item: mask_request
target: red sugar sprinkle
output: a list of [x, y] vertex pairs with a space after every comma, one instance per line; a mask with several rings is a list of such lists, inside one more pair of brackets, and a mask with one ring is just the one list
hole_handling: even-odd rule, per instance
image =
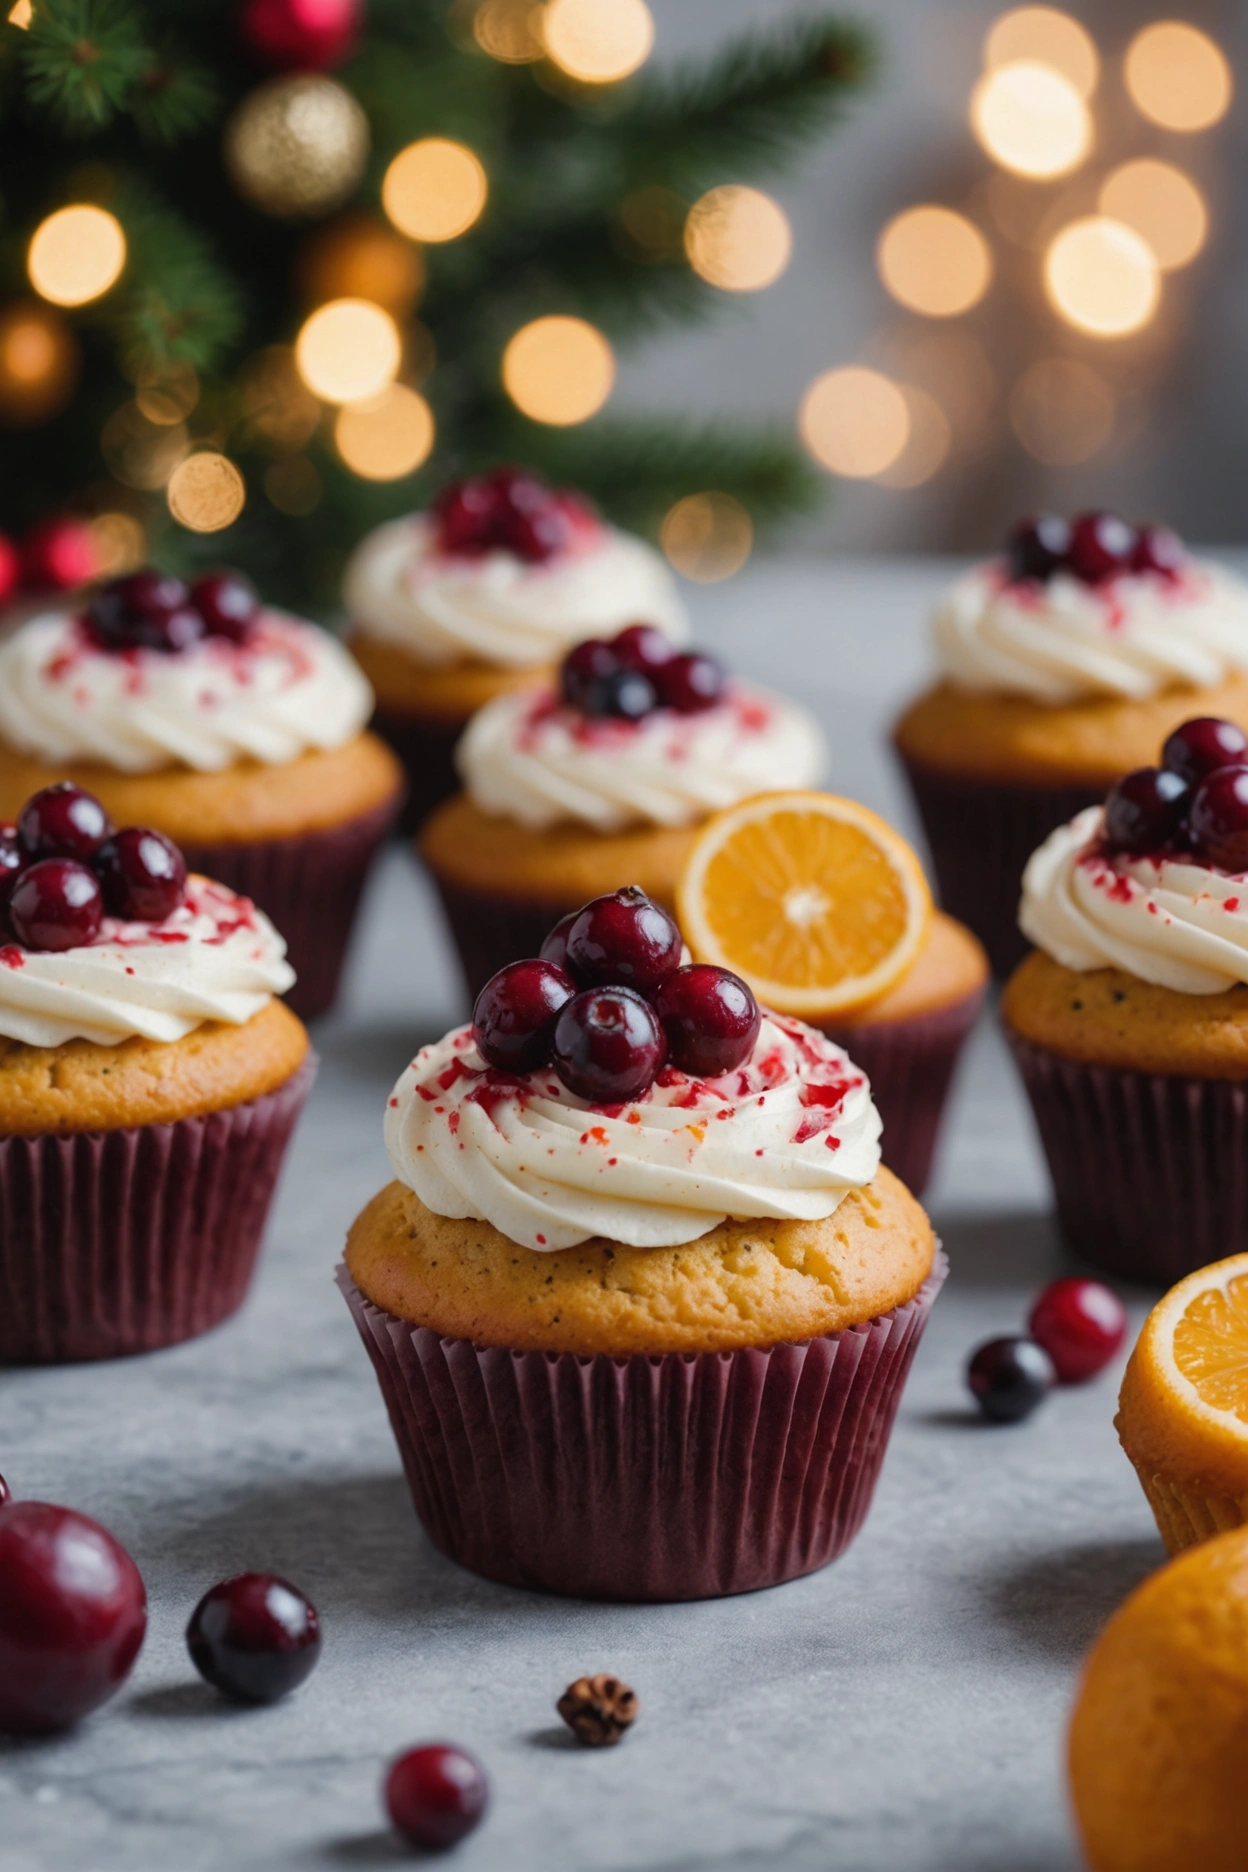
[[1235, 912], [1239, 910], [1240, 901], [1237, 897], [1225, 900], [1223, 907], [1228, 912]]
[[390, 1108], [397, 1108], [400, 1100], [395, 1096], [391, 1096], [387, 1103]]
[[536, 1235], [536, 1240], [538, 1244], [543, 1246], [546, 1245], [546, 1239], [545, 1235], [540, 1233]]
[[452, 1111], [448, 1117], [448, 1130], [452, 1136], [456, 1135], [459, 1129], [460, 1115], [457, 1111]]
[[841, 1140], [836, 1136], [829, 1134], [824, 1141], [827, 1148], [834, 1151], [840, 1149]]
[[25, 964], [25, 954], [20, 948], [14, 945], [4, 945], [0, 950], [0, 964], [11, 969], [22, 969]]

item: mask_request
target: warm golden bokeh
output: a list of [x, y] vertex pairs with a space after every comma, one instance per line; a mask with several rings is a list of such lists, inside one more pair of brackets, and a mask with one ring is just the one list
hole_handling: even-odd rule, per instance
[[514, 334], [503, 353], [502, 374], [505, 388], [517, 407], [531, 419], [554, 426], [567, 426], [582, 422], [597, 412], [609, 397], [615, 378], [615, 360], [609, 343], [595, 327], [578, 317], [550, 316], [532, 321]]
[[273, 345], [253, 354], [242, 366], [241, 383], [244, 422], [252, 438], [277, 451], [295, 451], [310, 439], [321, 419], [321, 405], [299, 376], [292, 347]]
[[190, 530], [204, 533], [220, 531], [231, 524], [241, 512], [245, 503], [245, 483], [237, 467], [218, 451], [202, 450], [187, 456], [174, 471], [167, 486], [168, 506], [174, 518]]
[[482, 0], [472, 15], [472, 36], [481, 49], [500, 62], [518, 64], [531, 62], [541, 57], [543, 49], [536, 21], [539, 8], [536, 0]]
[[564, 73], [585, 84], [605, 84], [621, 81], [639, 68], [648, 57], [654, 41], [654, 24], [645, 0], [547, 0], [537, 16], [546, 56]]
[[1010, 392], [1009, 421], [1020, 443], [1036, 460], [1051, 467], [1071, 467], [1091, 459], [1111, 440], [1117, 403], [1111, 385], [1090, 366], [1075, 358], [1050, 357], [1037, 360], [1021, 374]]
[[401, 345], [398, 330], [389, 314], [371, 302], [355, 299], [334, 300], [311, 314], [302, 327], [295, 343], [295, 364], [304, 382], [315, 395], [331, 403], [358, 402], [377, 396], [396, 375], [401, 361]]
[[147, 540], [143, 525], [133, 514], [111, 510], [99, 514], [90, 520], [89, 527], [98, 576], [115, 577], [136, 569], [143, 564], [147, 556]]
[[902, 211], [885, 226], [877, 242], [876, 259], [880, 277], [891, 295], [908, 309], [932, 317], [951, 317], [967, 311], [985, 295], [993, 274], [990, 250], [981, 232], [964, 216], [939, 205], [921, 205]]
[[28, 30], [33, 16], [33, 7], [32, 0], [15, 0], [7, 15], [8, 23], [22, 30]]
[[1017, 7], [1001, 16], [989, 30], [984, 43], [984, 65], [988, 69], [1023, 60], [1049, 66], [1067, 79], [1085, 100], [1093, 94], [1099, 77], [1099, 58], [1093, 40], [1084, 27], [1068, 14], [1045, 5]]
[[16, 302], [0, 310], [0, 422], [18, 426], [44, 421], [67, 403], [76, 385], [81, 361], [75, 336], [61, 313], [38, 300]]
[[1091, 123], [1085, 102], [1073, 84], [1060, 73], [1031, 59], [1003, 65], [987, 72], [978, 82], [971, 97], [970, 118], [972, 129], [984, 149], [1004, 167], [1029, 177], [1048, 178], [1068, 172], [1082, 161], [1091, 147]]
[[800, 436], [815, 459], [834, 473], [851, 478], [870, 478], [881, 474], [900, 458], [909, 438], [910, 418], [906, 397], [896, 383], [878, 371], [859, 365], [828, 370], [813, 382], [802, 399], [798, 421]]
[[427, 402], [417, 391], [397, 382], [367, 403], [348, 405], [339, 412], [334, 429], [335, 446], [346, 465], [363, 479], [389, 482], [413, 471], [425, 461], [432, 450], [435, 434], [434, 418]]
[[1225, 115], [1234, 92], [1230, 66], [1217, 44], [1198, 28], [1179, 20], [1157, 21], [1139, 32], [1128, 47], [1123, 74], [1133, 102], [1146, 118], [1168, 130], [1191, 133], [1210, 127]]
[[425, 283], [425, 266], [420, 248], [378, 218], [354, 214], [340, 217], [316, 233], [304, 247], [298, 267], [299, 285], [307, 303], [314, 306], [338, 298], [359, 298], [378, 304], [399, 320], [405, 319], [417, 304]]
[[1056, 236], [1048, 248], [1044, 265], [1045, 285], [1052, 305], [1067, 322], [1090, 334], [1107, 338], [1122, 337], [1145, 326], [1155, 313], [1160, 295], [1159, 267], [1149, 244], [1133, 229], [1106, 216], [1086, 216], [1070, 224]]
[[26, 261], [32, 286], [45, 299], [57, 305], [78, 306], [100, 297], [117, 281], [124, 267], [127, 253], [125, 235], [115, 216], [96, 206], [81, 203], [54, 212], [41, 223], [31, 240]]
[[684, 229], [685, 250], [693, 270], [711, 284], [728, 291], [758, 291], [772, 284], [786, 268], [792, 251], [791, 226], [779, 205], [759, 190], [739, 185], [723, 185], [706, 192], [691, 208]]
[[899, 386], [905, 401], [908, 419], [908, 430], [905, 444], [897, 458], [874, 477], [882, 485], [901, 490], [917, 487], [931, 479], [943, 465], [949, 454], [953, 440], [952, 426], [943, 406], [931, 392], [918, 385], [906, 383]]
[[185, 423], [156, 424], [144, 415], [134, 400], [115, 410], [102, 427], [100, 442], [101, 452], [113, 477], [125, 486], [144, 491], [152, 491], [165, 487], [175, 469], [187, 454], [190, 444]]
[[660, 529], [660, 543], [671, 564], [688, 579], [702, 583], [718, 582], [733, 576], [748, 560], [753, 544], [753, 524], [747, 509], [732, 496], [715, 490], [688, 495], [675, 503], [665, 516]]
[[1133, 228], [1148, 242], [1162, 270], [1175, 270], [1189, 263], [1203, 249], [1208, 231], [1208, 213], [1202, 192], [1183, 171], [1168, 163], [1148, 157], [1123, 163], [1105, 179], [1097, 203], [1103, 213]]
[[383, 207], [395, 226], [409, 238], [439, 244], [459, 237], [471, 228], [483, 212], [488, 196], [488, 181], [482, 163], [466, 145], [441, 137], [428, 137], [411, 144], [397, 154], [386, 170], [382, 186]]
[[200, 396], [199, 377], [188, 364], [157, 371], [143, 371], [137, 380], [135, 401], [140, 411], [148, 421], [161, 425], [171, 425], [184, 421], [195, 408]]

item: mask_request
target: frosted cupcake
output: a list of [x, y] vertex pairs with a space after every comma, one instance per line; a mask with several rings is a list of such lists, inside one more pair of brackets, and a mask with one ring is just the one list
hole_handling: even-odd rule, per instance
[[474, 717], [456, 753], [465, 790], [434, 812], [420, 834], [419, 847], [438, 884], [471, 995], [510, 959], [536, 953], [550, 925], [589, 899], [631, 882], [669, 909], [697, 826], [715, 811], [761, 791], [814, 784], [827, 760], [822, 733], [809, 713], [785, 699], [730, 677], [715, 660], [699, 652], [675, 653], [660, 632], [631, 626], [610, 642], [588, 639], [565, 657], [558, 682], [500, 697]]
[[344, 591], [353, 649], [377, 693], [376, 728], [397, 751], [407, 770], [411, 788], [404, 827], [412, 831], [433, 807], [457, 788], [452, 750], [470, 715], [487, 703], [550, 672], [571, 644], [638, 622], [653, 624], [677, 643], [687, 637], [687, 618], [663, 558], [643, 540], [606, 525], [576, 493], [553, 490], [530, 472], [502, 469], [445, 487], [428, 512], [388, 523], [367, 536], [349, 562]]
[[1165, 528], [1135, 528], [1109, 514], [1088, 514], [1070, 524], [1051, 515], [1017, 525], [1002, 556], [974, 569], [955, 584], [936, 610], [932, 633], [941, 679], [905, 711], [895, 729], [895, 743], [908, 771], [928, 838], [942, 904], [981, 936], [997, 974], [1006, 975], [1025, 951], [1016, 924], [1017, 886], [1028, 855], [1050, 831], [1104, 796], [1118, 775], [1151, 762], [1160, 743], [1183, 720], [1198, 713], [1229, 718], [1248, 728], [1248, 588], [1227, 570], [1192, 557]]
[[923, 1210], [879, 1161], [880, 1122], [865, 1079], [836, 1044], [803, 1023], [762, 1013], [739, 978], [716, 968], [680, 966], [681, 934], [659, 906], [625, 893], [582, 910], [565, 940], [565, 967], [536, 959], [512, 964], [479, 997], [474, 1022], [419, 1053], [390, 1096], [384, 1134], [395, 1177], [352, 1226], [341, 1283], [379, 1377], [418, 1511], [433, 1541], [463, 1565], [506, 1582], [590, 1597], [651, 1600], [703, 1598], [770, 1585], [825, 1564], [847, 1545], [866, 1513], [908, 1367], [945, 1270]]
[[150, 825], [179, 843], [191, 867], [255, 899], [284, 932], [299, 979], [293, 1005], [307, 1018], [324, 1011], [332, 1001], [368, 867], [400, 808], [403, 776], [387, 747], [363, 729], [373, 706], [370, 686], [349, 654], [324, 631], [260, 604], [248, 582], [235, 573], [210, 576], [189, 589], [177, 580], [148, 570], [101, 587], [84, 611], [50, 610], [30, 619], [0, 646], [0, 818], [13, 819], [27, 796], [57, 779], [69, 780], [97, 796], [116, 822]]
[[64, 784], [26, 802], [17, 825], [0, 825], [0, 1360], [52, 1362], [110, 1357], [172, 1344], [225, 1320], [245, 1297], [285, 1147], [311, 1084], [313, 1065], [304, 1028], [278, 999], [294, 982], [281, 937], [248, 899], [188, 871], [174, 843], [145, 827], [114, 828], [98, 800]]

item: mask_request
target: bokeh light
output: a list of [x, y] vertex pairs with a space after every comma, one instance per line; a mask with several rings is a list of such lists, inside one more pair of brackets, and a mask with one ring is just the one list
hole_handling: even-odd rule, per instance
[[988, 245], [980, 231], [962, 215], [938, 205], [920, 205], [901, 212], [884, 227], [877, 244], [876, 259], [881, 280], [894, 298], [909, 309], [932, 317], [949, 317], [965, 312], [983, 298], [992, 277], [992, 263]]
[[1038, 358], [1021, 374], [1010, 392], [1009, 421], [1020, 443], [1036, 460], [1051, 467], [1071, 467], [1091, 459], [1108, 443], [1114, 428], [1116, 401], [1112, 387], [1100, 374], [1081, 360], [1059, 357]]
[[1203, 195], [1194, 182], [1176, 166], [1150, 157], [1123, 163], [1104, 180], [1097, 202], [1101, 212], [1131, 227], [1147, 241], [1163, 271], [1177, 269], [1189, 263], [1203, 248], [1208, 233], [1208, 214]]
[[198, 376], [188, 364], [155, 371], [144, 371], [137, 380], [135, 401], [139, 409], [148, 420], [159, 425], [170, 425], [184, 421], [199, 401], [200, 387]]
[[244, 363], [240, 380], [245, 427], [250, 437], [277, 451], [295, 451], [306, 443], [318, 427], [322, 412], [320, 403], [303, 382], [296, 367], [293, 348], [276, 344], [254, 354]]
[[1220, 120], [1229, 107], [1234, 87], [1230, 67], [1218, 44], [1197, 28], [1179, 20], [1157, 21], [1139, 32], [1128, 47], [1123, 73], [1132, 101], [1146, 118], [1168, 130], [1186, 132], [1204, 130]]
[[688, 579], [703, 583], [719, 582], [734, 575], [747, 562], [753, 545], [753, 524], [748, 510], [734, 497], [722, 492], [712, 491], [687, 495], [675, 503], [663, 519], [660, 530], [660, 543], [671, 564]]
[[0, 311], [0, 420], [15, 425], [41, 422], [63, 407], [73, 393], [80, 367], [80, 355], [72, 330], [60, 313], [37, 300], [15, 302]]
[[1106, 216], [1086, 216], [1070, 224], [1054, 238], [1045, 256], [1044, 275], [1050, 302], [1066, 321], [1087, 333], [1106, 338], [1124, 336], [1145, 326], [1156, 311], [1160, 292], [1159, 265], [1148, 243], [1133, 229]]
[[107, 420], [101, 433], [101, 452], [114, 478], [126, 486], [144, 491], [152, 491], [165, 487], [175, 469], [187, 454], [190, 444], [185, 423], [157, 424], [145, 416], [133, 400], [119, 407]]
[[874, 477], [882, 485], [901, 490], [917, 487], [930, 480], [940, 469], [949, 455], [953, 439], [952, 427], [945, 410], [935, 396], [921, 386], [906, 383], [899, 386], [905, 401], [908, 419], [908, 429], [905, 444], [896, 459]]
[[339, 299], [319, 308], [308, 317], [295, 340], [295, 362], [300, 375], [313, 393], [328, 402], [341, 403], [363, 401], [380, 394], [397, 373], [402, 356], [398, 329], [387, 311], [369, 302], [356, 299]]
[[791, 227], [779, 205], [761, 191], [741, 185], [724, 185], [709, 190], [692, 206], [685, 225], [684, 246], [692, 268], [706, 281], [727, 291], [758, 291], [772, 284], [786, 268], [792, 252]]
[[202, 450], [189, 455], [176, 468], [168, 483], [167, 502], [173, 517], [189, 529], [203, 533], [220, 531], [231, 524], [241, 512], [245, 503], [245, 483], [237, 467], [222, 454], [212, 450]]
[[834, 473], [851, 478], [869, 478], [881, 474], [900, 458], [909, 437], [910, 415], [906, 397], [896, 383], [878, 371], [860, 365], [832, 369], [816, 379], [805, 393], [799, 411], [798, 426], [803, 442], [817, 461]]
[[97, 515], [90, 520], [89, 529], [95, 556], [97, 576], [112, 577], [121, 575], [140, 567], [147, 557], [147, 537], [142, 523], [131, 513], [110, 510]]
[[615, 360], [609, 343], [595, 327], [580, 318], [555, 315], [534, 320], [515, 333], [503, 353], [502, 372], [505, 389], [522, 412], [534, 420], [557, 426], [574, 425], [592, 416], [606, 402], [615, 381]]
[[29, 29], [33, 16], [33, 5], [32, 0], [15, 0], [7, 15], [8, 22], [18, 28], [24, 30]]
[[472, 35], [479, 47], [500, 62], [518, 64], [531, 62], [541, 57], [543, 49], [535, 18], [538, 11], [536, 0], [481, 0], [472, 16]]
[[621, 81], [639, 68], [648, 57], [654, 41], [654, 22], [644, 0], [548, 0], [537, 16], [545, 52], [552, 63], [569, 76], [585, 84], [606, 84]]
[[984, 64], [989, 70], [1022, 60], [1046, 65], [1065, 77], [1085, 100], [1093, 94], [1099, 77], [1099, 60], [1095, 44], [1085, 28], [1070, 15], [1048, 6], [1020, 6], [1001, 16], [990, 29], [984, 44]]
[[57, 305], [78, 306], [98, 298], [116, 282], [126, 262], [126, 240], [120, 224], [110, 212], [91, 205], [79, 204], [56, 211], [41, 223], [31, 240], [27, 260], [29, 278], [38, 294]]
[[361, 478], [376, 481], [394, 480], [417, 469], [429, 457], [435, 437], [434, 418], [427, 402], [417, 391], [397, 382], [367, 403], [348, 405], [339, 412], [334, 429], [334, 442], [344, 463]]
[[972, 94], [970, 110], [971, 127], [983, 147], [1000, 165], [1021, 174], [1041, 178], [1057, 176], [1076, 167], [1086, 155], [1091, 145], [1091, 123], [1084, 100], [1069, 79], [1049, 67], [1032, 60], [1015, 61], [989, 71], [979, 80]]
[[403, 234], [431, 244], [456, 239], [473, 226], [483, 212], [489, 191], [485, 170], [476, 155], [464, 145], [445, 138], [431, 136], [408, 145], [391, 162], [382, 181], [382, 200], [386, 213]]
[[363, 298], [383, 307], [397, 319], [405, 319], [414, 308], [425, 285], [425, 267], [421, 249], [379, 219], [355, 214], [338, 218], [319, 231], [304, 246], [298, 269], [300, 287], [308, 303], [314, 306], [338, 298]]

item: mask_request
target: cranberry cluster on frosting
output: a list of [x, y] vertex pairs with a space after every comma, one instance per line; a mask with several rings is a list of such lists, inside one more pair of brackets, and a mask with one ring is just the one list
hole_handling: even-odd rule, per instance
[[727, 970], [700, 964], [682, 965], [682, 938], [673, 918], [635, 885], [596, 899], [560, 920], [545, 939], [539, 957], [510, 963], [487, 982], [474, 1007], [474, 1038], [487, 1065], [515, 1074], [551, 1067], [568, 1090], [594, 1104], [618, 1105], [643, 1095], [666, 1064], [694, 1077], [713, 1077], [741, 1066], [753, 1050], [760, 1029], [761, 1013], [748, 984]]
[[560, 693], [563, 703], [588, 717], [639, 721], [660, 707], [691, 715], [713, 707], [723, 699], [727, 683], [726, 671], [717, 660], [701, 652], [678, 652], [664, 633], [652, 626], [638, 623], [626, 627], [610, 640], [586, 639], [566, 654], [560, 669]]
[[106, 582], [95, 592], [82, 618], [85, 629], [94, 647], [115, 653], [143, 649], [172, 654], [183, 651], [208, 636], [239, 644], [247, 643], [262, 606], [253, 584], [241, 573], [227, 570], [202, 576], [189, 585], [175, 576], [146, 568]]
[[1105, 804], [1103, 847], [1110, 854], [1170, 856], [1184, 852], [1207, 864], [1236, 874], [1248, 871], [1248, 736], [1235, 724], [1214, 718], [1195, 718], [1180, 725], [1164, 744], [1160, 768], [1142, 768], [1124, 776], [1112, 789]]
[[0, 823], [0, 935], [31, 951], [62, 952], [94, 942], [106, 913], [126, 921], [162, 924], [184, 901], [187, 868], [181, 851], [161, 833], [142, 827], [115, 828], [98, 799], [66, 781], [41, 790], [24, 804], [16, 824]]
[[1126, 573], [1151, 573], [1176, 578], [1188, 562], [1184, 544], [1170, 528], [1150, 524], [1137, 527], [1109, 512], [1089, 512], [1069, 521], [1051, 513], [1022, 519], [1011, 530], [1006, 541], [1006, 563], [1011, 582], [1031, 581], [1045, 583], [1060, 570], [1092, 586]]
[[568, 490], [554, 490], [535, 472], [509, 466], [449, 484], [432, 501], [439, 550], [448, 555], [475, 558], [496, 550], [506, 551], [527, 563], [544, 563], [568, 546], [577, 525], [593, 517], [584, 498]]

